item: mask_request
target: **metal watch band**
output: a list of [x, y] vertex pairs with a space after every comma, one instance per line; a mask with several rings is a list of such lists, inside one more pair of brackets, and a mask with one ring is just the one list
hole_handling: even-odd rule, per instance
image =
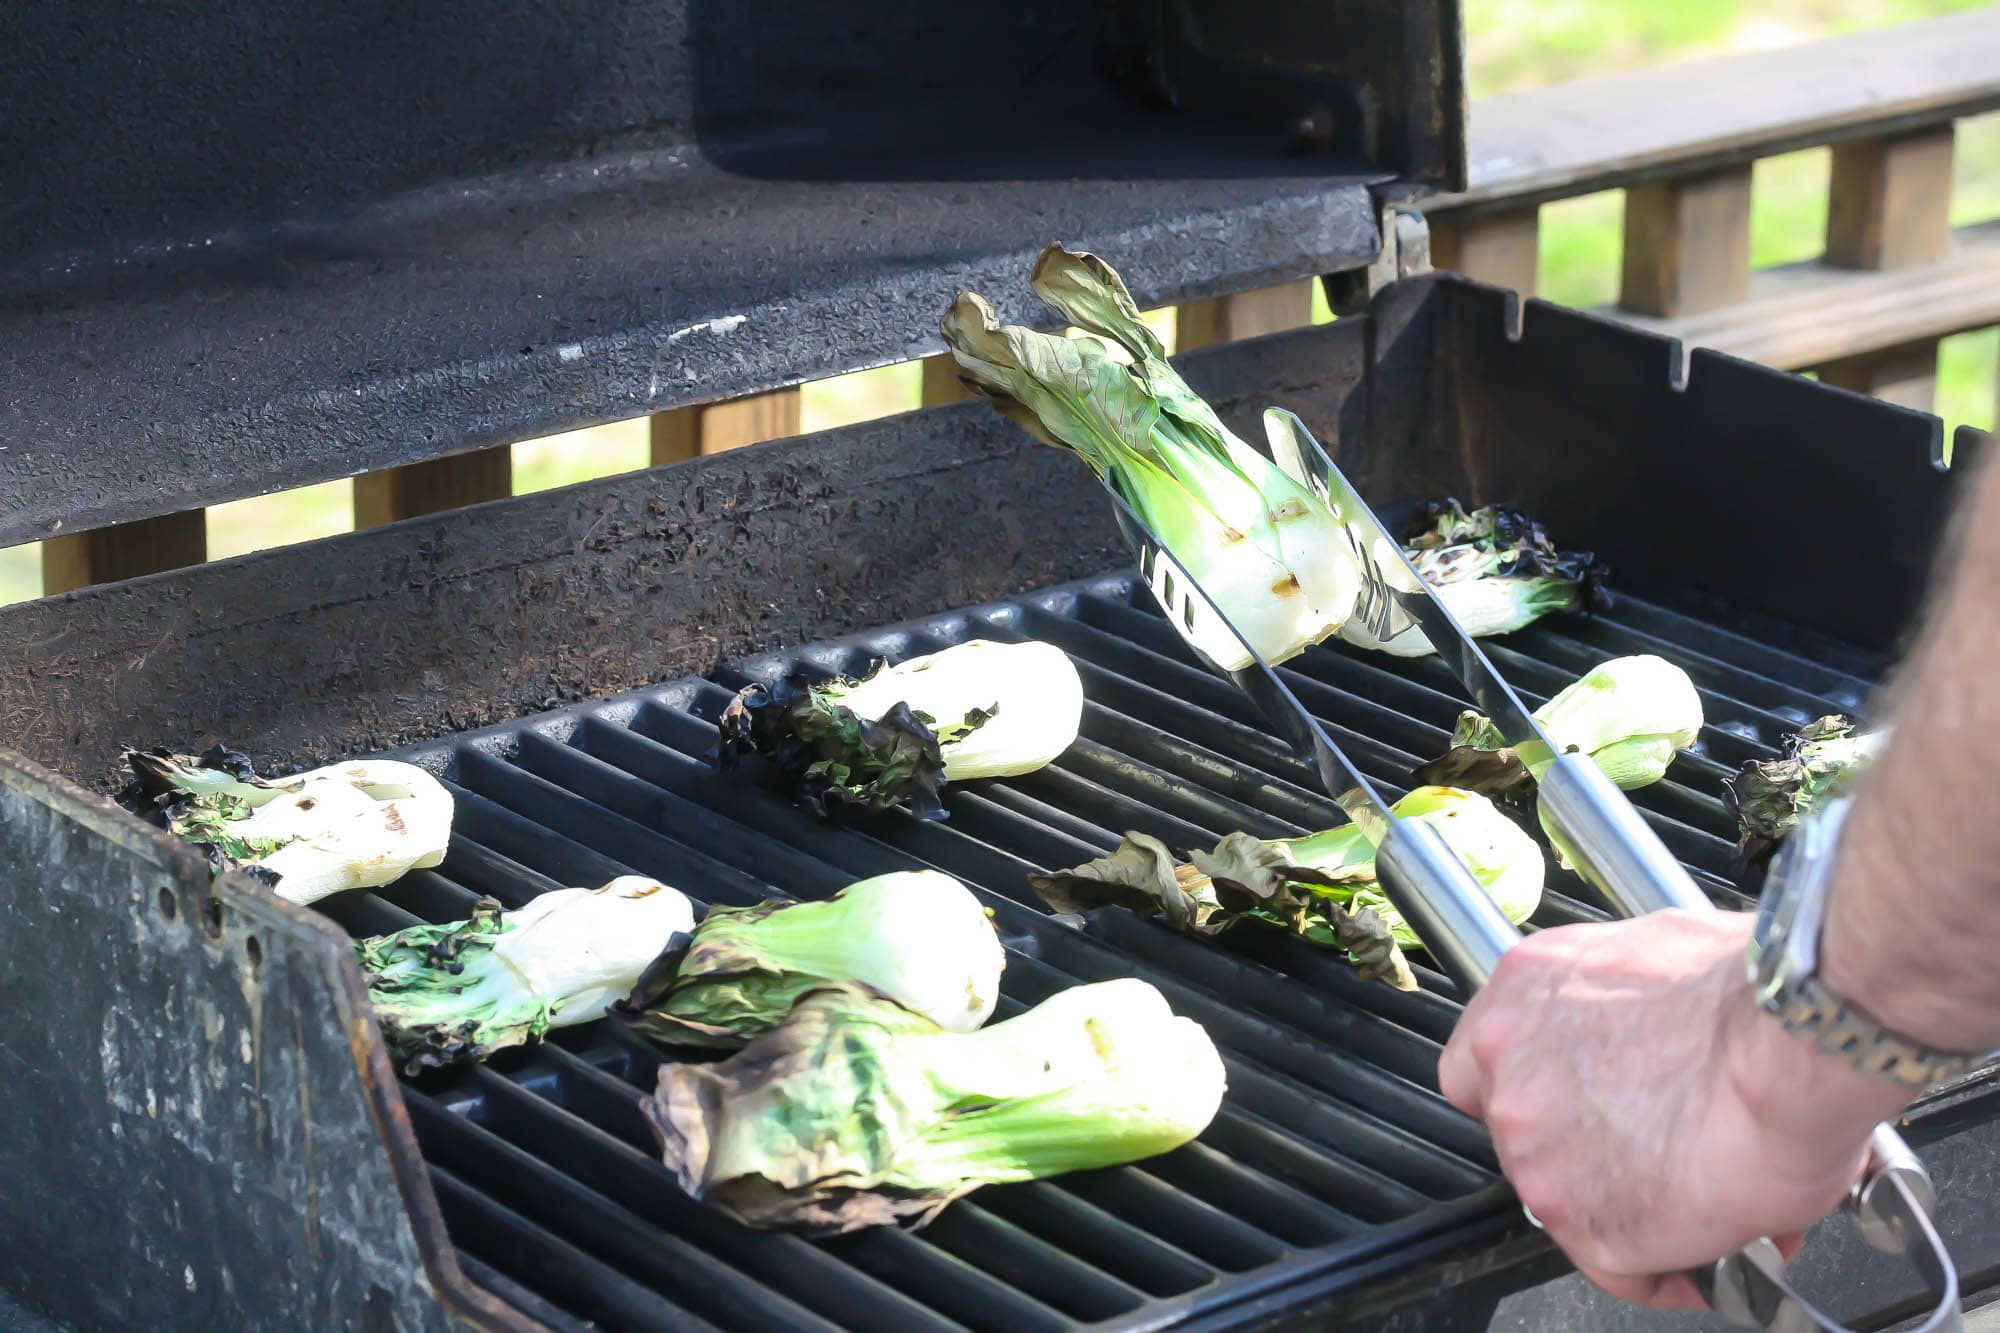
[[1821, 1051], [1864, 1071], [1913, 1089], [1925, 1089], [1961, 1075], [1984, 1062], [1989, 1055], [1938, 1051], [1895, 1034], [1859, 1007], [1832, 995], [1814, 975], [1792, 979], [1780, 994], [1762, 1002], [1784, 1028], [1812, 1041]]

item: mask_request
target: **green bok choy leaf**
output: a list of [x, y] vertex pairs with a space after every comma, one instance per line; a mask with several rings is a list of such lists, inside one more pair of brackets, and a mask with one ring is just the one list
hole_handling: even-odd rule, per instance
[[1739, 773], [1726, 782], [1729, 806], [1739, 823], [1739, 861], [1746, 866], [1762, 863], [1814, 807], [1842, 791], [1879, 753], [1889, 734], [1888, 728], [1862, 733], [1844, 716], [1828, 714], [1788, 737], [1779, 759], [1746, 761]]
[[684, 947], [661, 956], [614, 1012], [634, 1028], [667, 1043], [733, 1048], [776, 1026], [802, 994], [829, 983], [854, 983], [885, 996], [949, 1031], [972, 1031], [986, 1021], [997, 1004], [1005, 954], [988, 912], [961, 883], [938, 870], [891, 873], [854, 883], [823, 902], [769, 902], [745, 908], [713, 907]]
[[656, 1091], [642, 1106], [661, 1143], [662, 1158], [686, 1192], [751, 1227], [792, 1229], [825, 1236], [896, 1222], [921, 1227], [953, 1200], [985, 1184], [1024, 1180], [1130, 1162], [1169, 1151], [1200, 1135], [1218, 1111], [1226, 1081], [1221, 1058], [1200, 1025], [1172, 1014], [1158, 990], [1141, 980], [1119, 979], [1065, 989], [1016, 1017], [971, 1033], [954, 1033], [861, 987], [835, 986], [809, 991], [778, 1026], [720, 1064], [662, 1064]]

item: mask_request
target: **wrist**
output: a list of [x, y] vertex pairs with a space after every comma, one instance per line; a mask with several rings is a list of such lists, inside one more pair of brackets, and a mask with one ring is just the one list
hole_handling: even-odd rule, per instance
[[1777, 1018], [1763, 1009], [1740, 958], [1717, 981], [1723, 993], [1718, 1008], [1720, 1045], [1725, 1075], [1742, 1101], [1766, 1125], [1827, 1146], [1831, 1152], [1843, 1152], [1866, 1139], [1877, 1123], [1896, 1114], [1910, 1099], [1911, 1091], [1821, 1051], [1807, 1038], [1786, 1030]]
[[1988, 917], [1979, 900], [1990, 897], [1986, 874], [1970, 866], [1957, 871], [1945, 861], [1950, 849], [1939, 848], [1921, 865], [1899, 864], [1890, 813], [1877, 801], [1857, 804], [1832, 873], [1827, 912], [1818, 949], [1819, 973], [1827, 989], [1899, 1035], [1941, 1051], [1982, 1052], [2000, 1046], [2000, 985], [1979, 931], [1954, 928], [1953, 922], [1979, 923]]

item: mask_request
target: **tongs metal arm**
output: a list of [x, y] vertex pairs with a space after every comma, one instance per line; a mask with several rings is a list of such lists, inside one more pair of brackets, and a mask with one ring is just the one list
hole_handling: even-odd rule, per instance
[[[1313, 758], [1325, 789], [1337, 798], [1352, 790], [1373, 807], [1387, 830], [1376, 849], [1380, 883], [1431, 953], [1470, 994], [1483, 986], [1520, 933], [1436, 832], [1421, 822], [1398, 820], [1370, 783], [1139, 516], [1114, 494], [1116, 516], [1152, 590], [1175, 627], [1210, 668], [1234, 681], [1293, 745]], [[1637, 812], [1586, 757], [1568, 756], [1556, 760], [1552, 820], [1594, 879], [1601, 876], [1620, 909], [1637, 914], [1667, 906], [1710, 905]], [[1961, 1328], [1956, 1273], [1925, 1211], [1930, 1184], [1913, 1154], [1885, 1128], [1883, 1150], [1855, 1195], [1864, 1234], [1880, 1248], [1903, 1250], [1941, 1298], [1923, 1333]], [[1716, 1314], [1738, 1326], [1845, 1333], [1843, 1328], [1816, 1310], [1785, 1282], [1783, 1258], [1767, 1239], [1692, 1275]], [[1366, 508], [1309, 436], [1305, 442], [1354, 503]], [[1209, 649], [1224, 643], [1240, 667], [1224, 667]], [[1542, 799], [1551, 800], [1546, 777]]]

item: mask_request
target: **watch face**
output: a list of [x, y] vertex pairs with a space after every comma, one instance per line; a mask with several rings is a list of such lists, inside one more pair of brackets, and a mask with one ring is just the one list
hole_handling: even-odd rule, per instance
[[1796, 910], [1796, 896], [1786, 891], [1793, 878], [1794, 844], [1788, 843], [1773, 857], [1759, 901], [1751, 948], [1751, 982], [1765, 999], [1774, 995], [1780, 984], [1789, 923]]
[[1818, 939], [1833, 856], [1848, 800], [1843, 797], [1828, 803], [1802, 822], [1772, 859], [1759, 903], [1751, 953], [1751, 981], [1768, 1004], [1790, 985], [1816, 972]]

